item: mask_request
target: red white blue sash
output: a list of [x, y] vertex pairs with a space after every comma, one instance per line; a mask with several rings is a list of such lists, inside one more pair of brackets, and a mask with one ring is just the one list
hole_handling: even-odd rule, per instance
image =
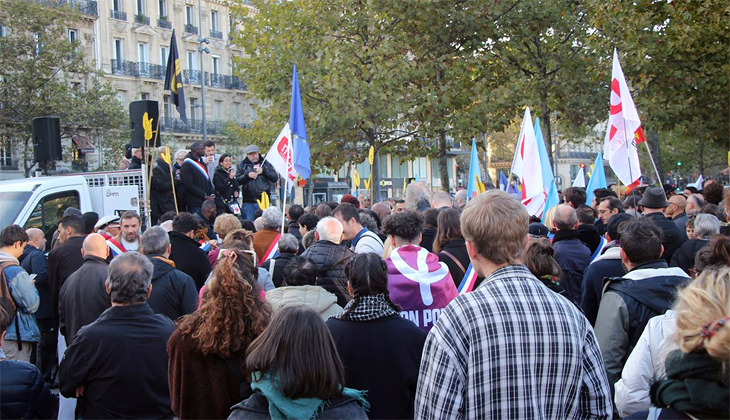
[[470, 263], [463, 278], [461, 283], [458, 288], [459, 294], [469, 293], [473, 290], [476, 280], [478, 276], [471, 263]]
[[109, 248], [111, 252], [113, 257], [117, 256], [123, 253], [126, 253], [127, 251], [122, 245], [112, 238], [111, 238], [106, 241]]
[[207, 169], [203, 164], [188, 157], [189, 158], [185, 158], [184, 162], [188, 162], [192, 164], [193, 164], [193, 166], [197, 168], [199, 172], [200, 172], [204, 175], [206, 179], [210, 180]]
[[263, 266], [264, 262], [270, 259], [272, 259], [278, 256], [279, 255], [278, 242], [283, 234], [278, 234], [278, 235], [274, 240], [262, 259], [259, 262], [259, 266]]

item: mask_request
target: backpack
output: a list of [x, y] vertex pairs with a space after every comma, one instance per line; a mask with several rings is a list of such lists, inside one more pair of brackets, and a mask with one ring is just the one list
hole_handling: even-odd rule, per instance
[[8, 281], [5, 275], [4, 270], [8, 267], [12, 265], [17, 265], [9, 261], [4, 263], [0, 264], [0, 306], [9, 316], [11, 320], [14, 318], [17, 312], [17, 307], [11, 295], [8, 284]]

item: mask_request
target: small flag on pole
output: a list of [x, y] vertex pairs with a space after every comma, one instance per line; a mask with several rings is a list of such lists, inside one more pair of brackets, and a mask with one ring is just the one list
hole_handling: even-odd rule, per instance
[[574, 187], [580, 187], [584, 188], [586, 187], [585, 180], [585, 176], [584, 169], [585, 168], [581, 167], [580, 168], [572, 185]]
[[303, 180], [309, 178], [311, 174], [310, 151], [306, 130], [300, 93], [296, 66], [293, 67], [290, 119], [289, 124], [293, 138], [294, 168]]
[[168, 58], [165, 82], [164, 83], [164, 90], [169, 90], [171, 93], [170, 100], [177, 108], [182, 121], [187, 124], [185, 95], [184, 93], [183, 82], [181, 74], [181, 68], [175, 35], [175, 31], [173, 29], [170, 46], [170, 53]]
[[478, 155], [475, 138], [473, 138], [472, 145], [469, 168], [469, 177], [467, 189], [467, 202], [472, 198], [478, 194], [478, 191], [476, 182], [480, 182], [480, 169]]
[[586, 191], [587, 195], [586, 203], [591, 204], [595, 196], [594, 191], [599, 188], [606, 188], [607, 184], [603, 163], [602, 154], [599, 152], [595, 160], [590, 178], [588, 184]]
[[289, 125], [286, 124], [269, 151], [266, 156], [266, 160], [272, 165], [282, 178], [287, 178], [287, 186], [290, 188], [295, 185], [295, 180], [298, 175], [293, 167], [293, 159], [291, 147], [291, 142], [289, 138], [290, 132]]

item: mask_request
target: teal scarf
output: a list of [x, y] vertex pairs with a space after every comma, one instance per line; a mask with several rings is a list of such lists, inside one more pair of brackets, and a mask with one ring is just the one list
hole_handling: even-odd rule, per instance
[[[327, 402], [318, 398], [308, 398], [290, 399], [285, 396], [281, 388], [278, 378], [267, 373], [263, 374], [256, 372], [252, 376], [251, 387], [253, 391], [261, 394], [266, 397], [269, 403], [269, 414], [273, 420], [294, 419], [315, 419], [324, 408]], [[355, 399], [365, 410], [369, 410], [370, 405], [365, 398], [365, 392], [343, 387], [342, 392], [343, 397]]]

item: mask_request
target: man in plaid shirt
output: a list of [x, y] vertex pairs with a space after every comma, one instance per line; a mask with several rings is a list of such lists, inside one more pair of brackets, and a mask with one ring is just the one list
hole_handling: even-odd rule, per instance
[[496, 418], [572, 419], [612, 417], [611, 393], [595, 334], [587, 320], [571, 302], [546, 288], [521, 262], [528, 235], [528, 215], [523, 205], [505, 192], [495, 190], [481, 194], [469, 202], [461, 217], [462, 230], [473, 267], [485, 280], [476, 291], [458, 297], [447, 306], [430, 332], [424, 348], [415, 404], [415, 417], [422, 419], [460, 418], [471, 419]]

